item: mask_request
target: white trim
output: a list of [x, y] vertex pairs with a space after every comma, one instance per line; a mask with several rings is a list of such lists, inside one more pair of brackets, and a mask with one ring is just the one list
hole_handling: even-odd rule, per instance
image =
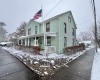
[[47, 33], [43, 33], [33, 35], [23, 36], [19, 38], [19, 40], [22, 39], [34, 37], [44, 36], [44, 35], [45, 34], [45, 36], [50, 36], [56, 37], [57, 33], [58, 32], [45, 32]]

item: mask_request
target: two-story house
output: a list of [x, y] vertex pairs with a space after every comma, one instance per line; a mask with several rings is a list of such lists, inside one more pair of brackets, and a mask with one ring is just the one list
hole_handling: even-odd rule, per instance
[[[48, 49], [47, 53], [48, 52], [49, 52], [50, 49], [53, 50], [58, 53], [63, 53], [63, 49], [66, 47], [72, 46], [76, 45], [76, 30], [77, 28], [72, 14], [71, 11], [69, 11], [64, 13], [63, 13], [53, 17], [49, 19], [44, 21], [44, 28], [43, 26], [43, 22], [38, 22], [31, 20], [29, 22], [26, 28], [26, 36], [23, 36], [19, 38], [19, 44], [27, 46], [38, 46], [42, 49], [44, 49], [44, 46], [46, 46], [45, 50], [46, 49], [47, 50]], [[45, 35], [45, 39], [44, 37]]]

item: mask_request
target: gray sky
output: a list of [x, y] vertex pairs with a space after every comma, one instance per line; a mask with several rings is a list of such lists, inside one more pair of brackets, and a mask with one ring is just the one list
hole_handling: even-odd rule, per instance
[[[2, 21], [6, 23], [8, 25], [5, 28], [7, 29], [8, 33], [11, 33], [15, 31], [17, 27], [19, 27], [22, 22], [24, 21], [28, 22], [29, 20], [33, 18], [34, 14], [39, 10], [41, 9], [41, 4], [43, 7], [43, 15], [45, 16], [50, 10], [51, 9], [57, 4], [59, 0], [0, 0], [0, 21]], [[54, 8], [52, 12], [51, 12], [45, 17], [46, 19], [54, 16], [61, 13], [71, 10], [74, 18], [77, 25], [77, 34], [79, 34], [79, 32], [86, 31], [90, 27], [93, 22], [93, 18], [92, 9], [90, 4], [90, 0], [62, 0], [62, 2], [55, 8]], [[100, 11], [99, 6], [100, 8], [99, 4], [100, 6], [100, 0], [95, 0], [96, 2], [97, 18], [98, 21], [100, 18]]]

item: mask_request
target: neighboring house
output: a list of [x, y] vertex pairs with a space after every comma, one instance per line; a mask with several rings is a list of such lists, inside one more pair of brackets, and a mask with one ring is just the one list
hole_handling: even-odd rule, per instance
[[92, 42], [90, 41], [82, 41], [78, 43], [84, 43], [86, 47], [93, 45], [92, 44]]
[[[23, 36], [19, 38], [19, 44], [27, 46], [38, 46], [42, 49], [44, 49], [44, 39], [45, 41], [45, 43], [46, 49], [49, 54], [50, 49], [55, 51], [58, 53], [63, 53], [63, 49], [66, 47], [73, 46], [77, 44], [76, 41], [76, 30], [77, 28], [72, 14], [71, 11], [69, 11], [64, 13], [63, 13], [49, 19], [44, 21], [44, 28], [43, 26], [43, 22], [38, 22], [31, 20], [29, 22], [26, 28], [26, 36]], [[44, 38], [44, 33], [45, 35], [45, 39]]]
[[17, 44], [18, 43], [17, 36], [16, 32], [12, 32], [14, 33], [9, 34], [6, 39], [8, 39], [6, 41], [10, 42], [14, 42], [14, 44]]

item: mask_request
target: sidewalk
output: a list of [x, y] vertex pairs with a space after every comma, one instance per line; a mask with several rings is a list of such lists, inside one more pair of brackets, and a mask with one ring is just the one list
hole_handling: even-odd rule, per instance
[[95, 49], [94, 48], [88, 51], [84, 54], [80, 56], [80, 57], [68, 64], [69, 67], [65, 67], [61, 68], [58, 72], [51, 77], [52, 78], [47, 80], [90, 80], [92, 67], [94, 55], [95, 53]]

